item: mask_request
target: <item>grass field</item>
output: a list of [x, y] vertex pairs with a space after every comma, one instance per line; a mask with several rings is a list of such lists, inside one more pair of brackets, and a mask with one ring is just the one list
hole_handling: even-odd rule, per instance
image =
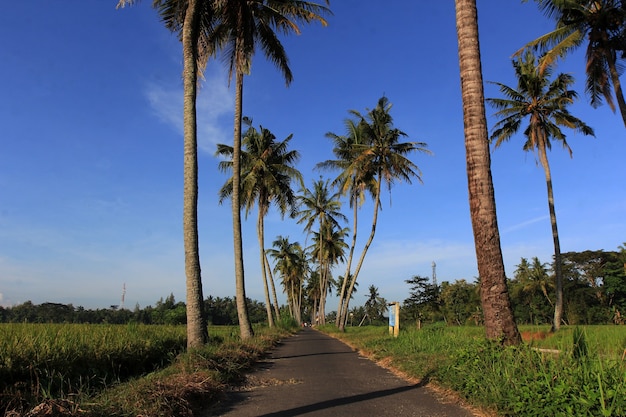
[[425, 379], [456, 392], [472, 404], [488, 411], [495, 415], [509, 416], [626, 416], [626, 363], [622, 358], [626, 343], [626, 326], [587, 326], [579, 328], [564, 328], [555, 335], [548, 334], [548, 328], [524, 327], [519, 328], [530, 340], [519, 347], [502, 348], [496, 343], [486, 341], [481, 327], [451, 327], [432, 325], [419, 330], [410, 329], [401, 331], [398, 338], [390, 337], [386, 327], [348, 328], [345, 333], [338, 333], [334, 327], [326, 327], [322, 330], [342, 339], [371, 357], [381, 360], [413, 378]]
[[[240, 340], [238, 327], [209, 327], [211, 342], [203, 349], [185, 353], [185, 326], [105, 325], [0, 324], [0, 411], [2, 415], [21, 416], [38, 407], [41, 415], [91, 416], [95, 417], [152, 415], [165, 417], [188, 416], [210, 403], [227, 385], [239, 383], [252, 364], [281, 338], [289, 335], [293, 328], [255, 327], [256, 336], [244, 342]], [[320, 330], [344, 340], [365, 354], [382, 361], [414, 378], [427, 380], [455, 392], [472, 404], [494, 415], [512, 416], [626, 416], [626, 362], [622, 357], [626, 344], [626, 326], [605, 326], [565, 327], [555, 335], [550, 334], [547, 327], [520, 327], [527, 341], [523, 346], [504, 348], [486, 341], [481, 327], [448, 327], [438, 324], [417, 329], [403, 329], [397, 339], [389, 336], [387, 327], [349, 327], [343, 334], [331, 325]]]
[[225, 384], [235, 382], [248, 367], [280, 338], [288, 334], [286, 330], [257, 328], [257, 336], [243, 344], [240, 340], [238, 327], [210, 326], [211, 343], [201, 350], [186, 352], [186, 326], [49, 324], [0, 324], [0, 415], [20, 416], [36, 405], [44, 408], [39, 414], [66, 415], [119, 416], [154, 415], [164, 416], [187, 415], [201, 396], [208, 398]]

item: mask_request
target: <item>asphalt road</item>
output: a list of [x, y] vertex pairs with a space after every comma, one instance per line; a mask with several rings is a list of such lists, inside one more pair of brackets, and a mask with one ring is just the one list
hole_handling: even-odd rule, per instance
[[286, 339], [249, 376], [249, 383], [237, 391], [230, 392], [218, 407], [208, 412], [207, 416], [250, 417], [290, 416], [375, 417], [393, 416], [398, 417], [410, 416], [433, 417], [437, 416], [468, 417], [475, 415], [457, 404], [440, 400], [431, 390], [424, 386], [407, 382], [355, 352], [346, 344], [313, 329], [305, 328], [296, 335]]

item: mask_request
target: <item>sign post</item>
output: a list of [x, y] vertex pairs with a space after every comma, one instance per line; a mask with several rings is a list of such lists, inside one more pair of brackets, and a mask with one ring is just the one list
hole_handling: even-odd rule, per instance
[[391, 308], [389, 308], [389, 334], [395, 336], [393, 337], [398, 337], [399, 333], [400, 321], [400, 306], [399, 302], [393, 302], [387, 305]]

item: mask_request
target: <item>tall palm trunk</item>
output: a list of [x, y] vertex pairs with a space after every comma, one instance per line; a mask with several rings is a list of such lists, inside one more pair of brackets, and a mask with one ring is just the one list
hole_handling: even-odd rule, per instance
[[269, 293], [269, 289], [267, 277], [266, 261], [264, 243], [264, 215], [266, 208], [261, 206], [262, 196], [259, 200], [259, 211], [257, 225], [257, 232], [260, 250], [260, 257], [262, 273], [262, 277], [264, 288], [265, 301], [269, 328], [274, 327], [274, 319], [273, 319], [271, 303]]
[[[325, 265], [320, 264], [320, 293], [319, 310], [318, 315], [320, 324], [323, 325], [325, 324], [325, 305], [327, 285], [327, 275]], [[319, 262], [323, 262], [321, 258]]]
[[298, 283], [297, 292], [295, 288], [294, 289], [294, 302], [293, 300], [294, 308], [293, 310], [294, 314], [293, 316], [297, 323], [300, 324], [302, 323], [301, 311], [302, 297], [302, 286], [301, 284], [302, 280], [298, 278], [297, 283]]
[[199, 22], [198, 7], [201, 1], [195, 0], [189, 0], [183, 24], [182, 34], [183, 54], [184, 110], [184, 155], [183, 226], [185, 261], [186, 284], [187, 344], [188, 348], [200, 347], [208, 341], [208, 333], [204, 310], [199, 252], [197, 214], [198, 186], [197, 131], [196, 109], [197, 87], [197, 41], [199, 29]]
[[559, 238], [554, 201], [551, 173], [547, 156], [545, 139], [544, 135], [540, 134], [542, 138], [538, 148], [539, 158], [545, 173], [547, 189], [549, 210], [551, 223], [554, 246], [554, 264], [555, 278], [556, 296], [554, 308], [554, 318], [551, 329], [552, 332], [558, 331], [562, 320], [563, 310], [563, 288], [562, 263]]
[[235, 267], [236, 297], [237, 310], [241, 337], [243, 341], [253, 336], [253, 331], [250, 323], [249, 318], [245, 288], [245, 283], [243, 257], [240, 195], [241, 169], [241, 143], [242, 109], [243, 81], [244, 73], [237, 69], [236, 74], [236, 84], [234, 132], [233, 159], [233, 181], [232, 204], [233, 232]]
[[[376, 193], [371, 230], [369, 237], [364, 247], [352, 277], [351, 276], [350, 285], [346, 295], [342, 315], [347, 318], [349, 306], [349, 301], [351, 298], [359, 273], [364, 261], [367, 252], [374, 238], [376, 230], [378, 213], [380, 206], [381, 185], [382, 183], [381, 172], [379, 171], [377, 175]], [[345, 319], [344, 322], [342, 329], [345, 329]]]
[[278, 304], [276, 288], [273, 275], [272, 272], [266, 253], [264, 253], [264, 256], [266, 268], [271, 286], [272, 295], [274, 303], [273, 303], [275, 315], [277, 319], [281, 316], [280, 315]]
[[320, 294], [319, 305], [318, 318], [320, 326], [325, 324], [325, 310], [326, 288], [326, 282], [327, 278], [324, 257], [324, 247], [325, 237], [323, 237], [323, 233], [326, 233], [324, 222], [320, 222], [320, 226], [318, 244], [319, 245], [318, 249], [319, 255], [318, 254], [319, 274], [319, 285]]
[[490, 166], [489, 144], [485, 112], [482, 74], [478, 33], [478, 21], [476, 0], [455, 0], [456, 17], [463, 109], [470, 212], [472, 223], [480, 282], [480, 293], [485, 323], [486, 337], [490, 339], [502, 339], [504, 344], [520, 344], [521, 338], [513, 317], [507, 286], [496, 215], [495, 198]]
[[357, 220], [358, 210], [358, 201], [356, 192], [353, 192], [351, 197], [353, 205], [353, 232], [352, 239], [343, 282], [340, 292], [339, 303], [337, 312], [336, 325], [341, 331], [344, 331], [347, 319], [347, 308], [343, 309], [347, 299], [347, 290], [348, 282], [351, 277], [351, 266], [357, 239], [357, 228], [358, 224]]

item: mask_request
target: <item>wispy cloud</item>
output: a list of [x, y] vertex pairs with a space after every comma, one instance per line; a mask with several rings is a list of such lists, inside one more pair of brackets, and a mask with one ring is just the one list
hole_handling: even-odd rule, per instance
[[549, 215], [544, 215], [542, 216], [536, 217], [513, 225], [506, 228], [502, 230], [502, 233], [507, 233], [519, 230], [536, 223], [549, 219]]
[[[219, 68], [215, 68], [205, 75], [205, 79], [200, 88], [197, 101], [198, 145], [201, 150], [212, 155], [218, 143], [230, 143], [232, 118], [234, 107], [234, 96], [228, 89], [226, 75]], [[178, 133], [183, 134], [183, 91], [181, 86], [176, 86], [153, 83], [147, 85], [145, 94], [152, 108], [161, 120], [175, 129]]]

